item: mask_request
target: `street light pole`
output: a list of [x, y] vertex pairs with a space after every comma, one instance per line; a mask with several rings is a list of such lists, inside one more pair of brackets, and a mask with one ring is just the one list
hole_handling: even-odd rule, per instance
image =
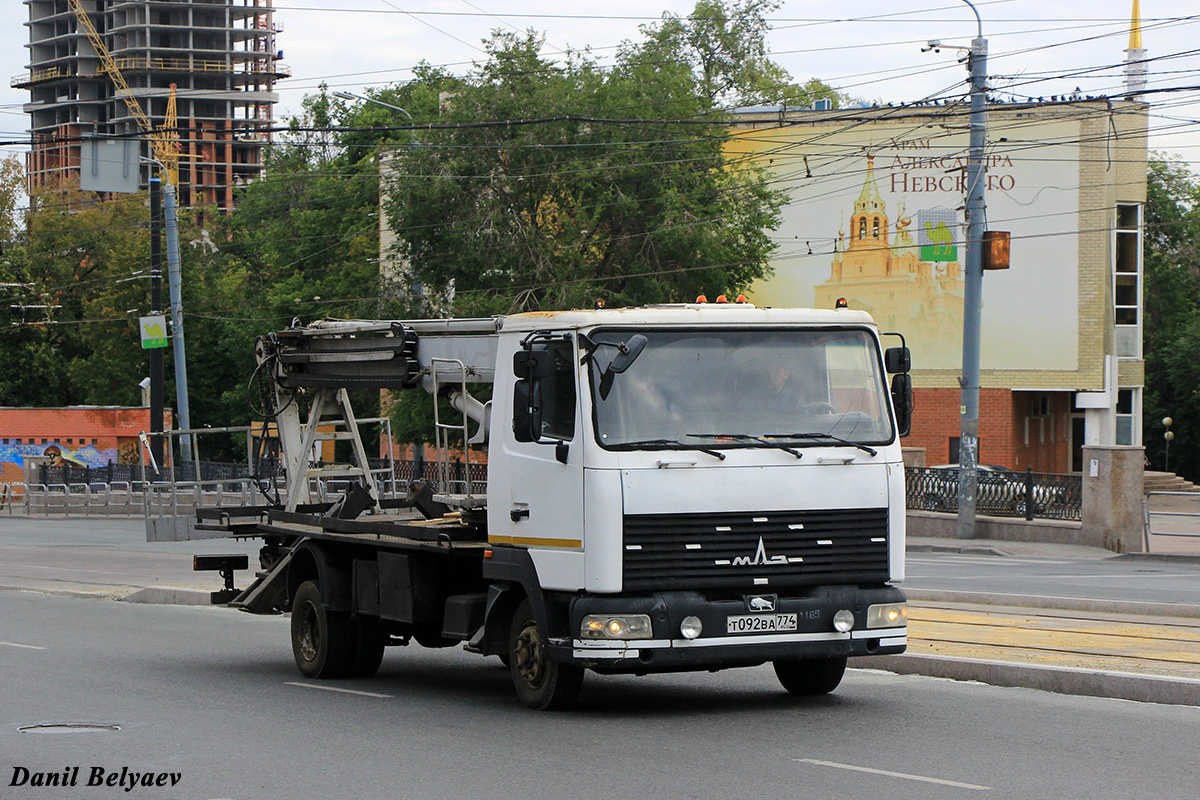
[[[163, 459], [164, 373], [163, 350], [156, 347], [148, 350], [150, 386], [150, 428], [151, 432], [150, 447], [152, 459], [160, 470], [165, 463]], [[161, 203], [161, 179], [157, 176], [152, 176], [149, 181], [150, 197], [150, 240], [151, 316], [162, 314], [162, 266], [161, 233], [162, 218]]]
[[401, 107], [394, 105], [366, 96], [343, 91], [333, 92], [334, 97], [347, 100], [356, 100], [381, 106], [392, 110], [399, 111], [406, 115], [413, 122], [413, 117], [408, 111]]
[[[372, 104], [403, 113], [411, 121], [416, 122], [411, 114], [404, 108], [378, 100], [374, 98], [345, 91], [338, 91], [333, 93], [334, 97], [346, 100], [354, 100]], [[424, 290], [422, 284], [414, 273], [411, 277], [412, 281], [411, 287], [413, 295], [423, 306]], [[381, 196], [385, 189], [381, 183]], [[381, 177], [383, 167], [381, 162]], [[414, 136], [413, 143], [417, 141]]]
[[968, 57], [970, 84], [969, 151], [966, 174], [967, 180], [966, 215], [967, 230], [964, 298], [962, 371], [961, 386], [961, 427], [960, 431], [957, 539], [973, 539], [975, 535], [978, 478], [980, 369], [985, 185], [987, 42], [982, 33], [982, 22], [971, 0], [963, 0], [974, 11], [978, 25], [978, 35], [972, 42]]
[[1164, 472], [1169, 472], [1169, 446], [1175, 435], [1171, 428], [1174, 420], [1170, 417], [1165, 417], [1162, 421], [1165, 428], [1164, 439], [1165, 444], [1164, 461]]

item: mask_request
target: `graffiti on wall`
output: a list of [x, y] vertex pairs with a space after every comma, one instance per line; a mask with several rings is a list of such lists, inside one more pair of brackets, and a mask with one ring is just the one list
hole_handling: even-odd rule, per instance
[[117, 448], [101, 449], [91, 445], [81, 446], [75, 449], [55, 443], [45, 445], [33, 444], [0, 444], [0, 463], [5, 466], [7, 472], [9, 467], [23, 470], [26, 458], [46, 456], [52, 466], [73, 466], [98, 468], [107, 466], [108, 463], [117, 461], [119, 456]]

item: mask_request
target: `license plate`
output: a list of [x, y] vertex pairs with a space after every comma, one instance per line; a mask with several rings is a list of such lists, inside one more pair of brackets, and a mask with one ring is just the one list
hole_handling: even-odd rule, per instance
[[777, 613], [773, 614], [734, 615], [727, 616], [727, 633], [731, 634], [754, 633], [765, 633], [797, 630], [797, 613]]

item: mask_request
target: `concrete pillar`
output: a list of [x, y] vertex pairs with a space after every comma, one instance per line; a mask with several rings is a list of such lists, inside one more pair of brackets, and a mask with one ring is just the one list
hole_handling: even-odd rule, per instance
[[1083, 544], [1104, 547], [1118, 553], [1143, 552], [1144, 447], [1137, 446], [1089, 446], [1083, 446], [1082, 527]]

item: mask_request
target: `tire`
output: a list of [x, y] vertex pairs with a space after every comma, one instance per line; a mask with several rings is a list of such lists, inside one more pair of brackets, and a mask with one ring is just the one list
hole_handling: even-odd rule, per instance
[[777, 676], [783, 687], [791, 694], [805, 696], [828, 694], [835, 690], [841, 682], [847, 663], [847, 658], [844, 656], [826, 659], [816, 659], [793, 661], [774, 661], [773, 665]]
[[547, 659], [543, 647], [543, 639], [530, 603], [527, 599], [522, 601], [514, 613], [508, 641], [509, 669], [518, 698], [526, 707], [537, 710], [557, 710], [566, 708], [573, 704], [580, 692], [583, 680], [583, 669], [577, 666], [557, 663]]
[[349, 672], [349, 677], [371, 677], [378, 671], [383, 658], [385, 645], [387, 638], [383, 631], [379, 619], [372, 617], [360, 617], [355, 625], [356, 631], [356, 644], [353, 662]]
[[327, 679], [347, 677], [354, 665], [356, 653], [356, 627], [348, 615], [342, 612], [331, 612], [326, 609], [317, 582], [307, 581], [299, 587], [292, 602], [291, 633], [294, 658], [301, 674], [308, 678]]

